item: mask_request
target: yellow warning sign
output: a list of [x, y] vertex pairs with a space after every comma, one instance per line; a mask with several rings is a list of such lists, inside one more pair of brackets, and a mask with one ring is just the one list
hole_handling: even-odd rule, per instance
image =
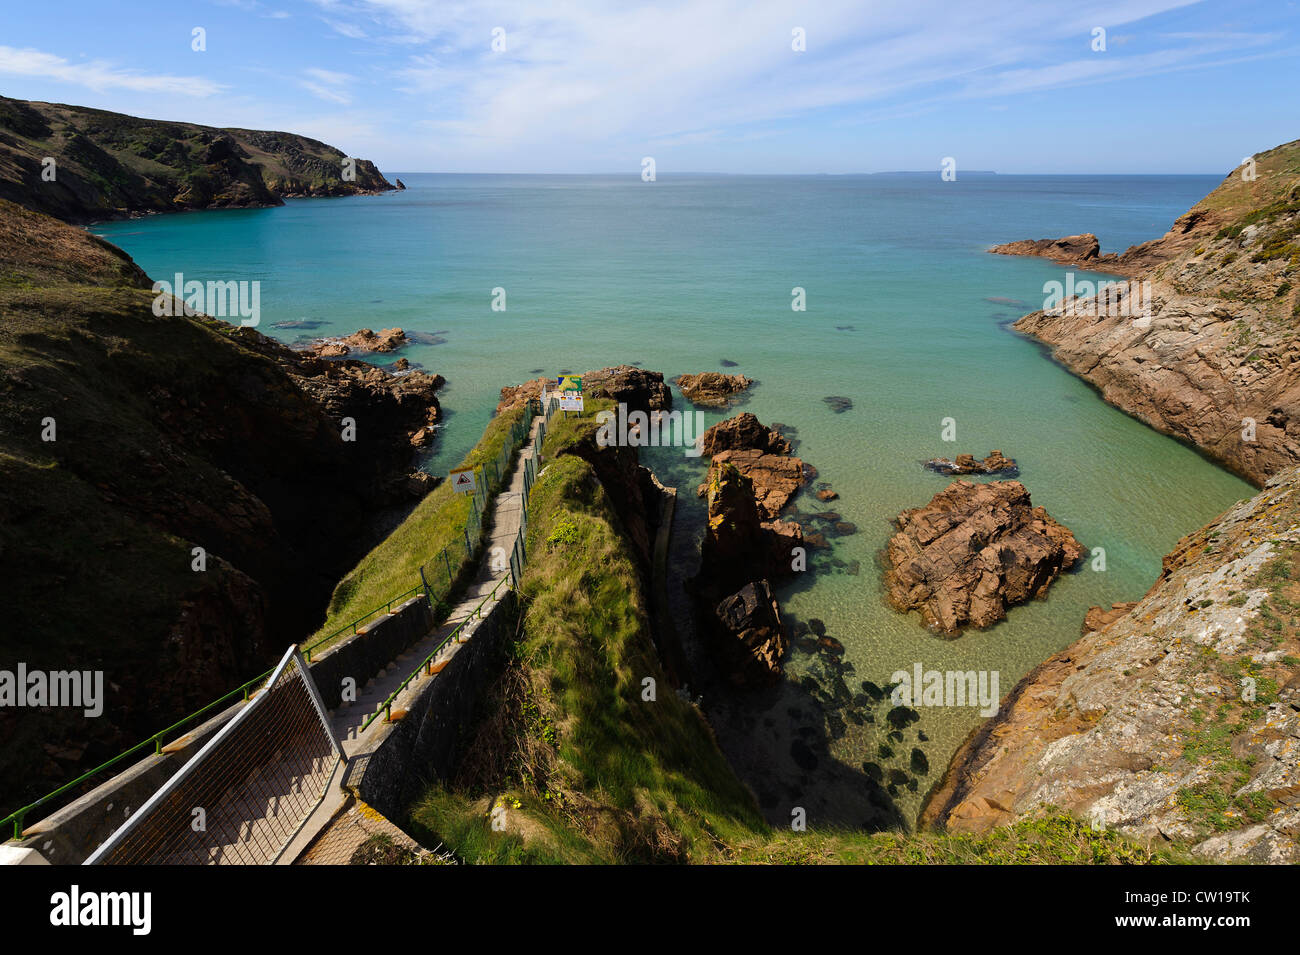
[[469, 493], [474, 491], [476, 487], [475, 471], [471, 468], [460, 468], [449, 471], [449, 476], [454, 490], [458, 493]]

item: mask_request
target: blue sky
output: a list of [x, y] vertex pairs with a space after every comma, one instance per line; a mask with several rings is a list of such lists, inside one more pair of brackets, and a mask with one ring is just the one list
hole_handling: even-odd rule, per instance
[[[1065, 2], [1061, 0], [828, 0], [818, 3], [688, 0], [639, 5], [630, 0], [478, 3], [407, 0], [248, 0], [10, 3], [0, 30], [0, 92], [15, 97], [86, 105], [150, 117], [305, 133], [394, 171], [581, 173], [640, 171], [642, 156], [654, 156], [659, 172], [834, 173], [935, 169], [950, 155], [960, 170], [990, 169], [1005, 173], [1226, 173], [1247, 155], [1300, 137], [1300, 12], [1296, 0]], [[192, 50], [194, 28], [205, 30], [206, 50]], [[806, 50], [791, 49], [794, 29], [804, 30]], [[1105, 30], [1105, 50], [1093, 50], [1097, 28]]]

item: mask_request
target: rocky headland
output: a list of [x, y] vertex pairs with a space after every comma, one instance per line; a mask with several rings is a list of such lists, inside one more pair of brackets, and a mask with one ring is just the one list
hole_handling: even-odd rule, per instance
[[[1198, 447], [1216, 461], [1260, 487], [1277, 470], [1300, 463], [1300, 193], [1300, 144], [1299, 140], [1257, 155], [1257, 179], [1247, 180], [1239, 169], [1177, 222], [1164, 238], [1129, 249], [1113, 263], [1090, 257], [1087, 266], [1126, 275], [1149, 288], [1124, 286], [1118, 301], [1087, 297], [1024, 316], [1013, 327], [1048, 345], [1057, 361], [1097, 387], [1104, 399], [1160, 431]], [[1020, 254], [1038, 254], [1022, 243]]]
[[[81, 223], [169, 211], [282, 205], [285, 198], [376, 194], [394, 189], [369, 160], [351, 159], [336, 148], [304, 136], [284, 132], [213, 128], [194, 124], [144, 119], [97, 109], [0, 97], [0, 197], [70, 222]], [[54, 160], [52, 180], [47, 173], [46, 158]]]

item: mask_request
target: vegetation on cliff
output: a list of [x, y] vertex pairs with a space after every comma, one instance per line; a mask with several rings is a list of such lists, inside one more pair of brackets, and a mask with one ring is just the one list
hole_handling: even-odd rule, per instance
[[[404, 417], [396, 397], [379, 386], [359, 391], [339, 378], [340, 412], [358, 418], [357, 441], [344, 442], [339, 420], [304, 384], [326, 391], [342, 367], [308, 367], [293, 353], [249, 328], [237, 328], [203, 316], [156, 317], [149, 279], [122, 251], [76, 228], [0, 199], [0, 567], [6, 617], [0, 650], [5, 668], [103, 670], [104, 717], [88, 720], [76, 709], [0, 710], [0, 803], [13, 807], [52, 788], [229, 690], [268, 665], [273, 656], [317, 626], [332, 587], [365, 547], [378, 508], [410, 506], [412, 450], [405, 432], [391, 433], [392, 422]], [[436, 403], [428, 390], [412, 410], [420, 426]]]
[[195, 209], [282, 205], [284, 197], [345, 195], [386, 191], [394, 188], [368, 160], [355, 160], [345, 178], [346, 155], [336, 148], [303, 136], [283, 132], [212, 128], [194, 124], [144, 119], [102, 110], [0, 97], [0, 197], [74, 223], [145, 213]]

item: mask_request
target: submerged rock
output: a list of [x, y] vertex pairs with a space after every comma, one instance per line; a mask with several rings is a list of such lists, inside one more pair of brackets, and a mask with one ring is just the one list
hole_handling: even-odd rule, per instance
[[850, 398], [842, 396], [828, 396], [822, 399], [836, 414], [843, 413], [852, 409], [853, 403]]
[[1080, 558], [1084, 550], [1068, 529], [1051, 518], [1042, 507], [1032, 507], [1029, 493], [1019, 481], [1002, 481], [980, 484], [957, 480], [925, 506], [905, 511], [897, 519], [898, 532], [888, 541], [885, 583], [890, 604], [902, 611], [918, 610], [926, 626], [948, 634], [958, 634], [965, 626], [988, 627], [1005, 617], [1009, 606], [1044, 595], [1053, 581]]

